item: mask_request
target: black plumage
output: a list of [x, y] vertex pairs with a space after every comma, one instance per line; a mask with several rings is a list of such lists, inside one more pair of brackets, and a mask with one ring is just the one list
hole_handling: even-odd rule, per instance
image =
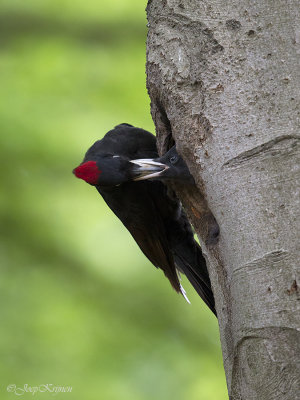
[[162, 157], [158, 158], [155, 136], [142, 129], [126, 124], [120, 124], [110, 131], [100, 140], [93, 144], [86, 154], [82, 163], [73, 171], [76, 176], [95, 186], [107, 204], [129, 231], [143, 252], [153, 265], [162, 270], [175, 290], [182, 293], [187, 300], [185, 292], [180, 283], [178, 271], [183, 272], [210, 309], [216, 314], [213, 295], [204, 257], [198, 244], [194, 239], [191, 226], [175, 194], [168, 186], [167, 180], [182, 180], [193, 184], [193, 180], [183, 159], [178, 155], [175, 147]]

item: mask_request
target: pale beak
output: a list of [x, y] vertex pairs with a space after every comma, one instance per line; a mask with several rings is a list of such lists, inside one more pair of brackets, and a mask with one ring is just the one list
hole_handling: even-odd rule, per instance
[[169, 168], [168, 166], [159, 162], [157, 162], [152, 159], [138, 159], [129, 161], [137, 166], [135, 173], [137, 173], [137, 177], [132, 180], [136, 181], [148, 179], [149, 179], [157, 177], [167, 169]]

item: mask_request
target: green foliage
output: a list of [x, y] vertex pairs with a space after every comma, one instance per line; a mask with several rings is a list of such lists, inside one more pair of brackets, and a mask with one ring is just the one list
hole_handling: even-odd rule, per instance
[[[73, 388], [72, 393], [58, 394], [57, 399], [153, 400], [183, 399], [219, 400], [227, 398], [216, 320], [185, 280], [185, 286], [192, 302], [190, 306], [172, 290], [166, 279], [146, 260], [129, 234], [106, 206], [93, 188], [74, 178], [71, 171], [81, 160], [86, 149], [112, 127], [125, 121], [154, 132], [145, 85], [145, 43], [146, 35], [145, 2], [129, 0], [0, 0], [0, 105], [1, 191], [0, 200], [1, 230], [1, 270], [0, 291], [1, 295], [0, 372], [0, 399], [14, 398], [15, 394], [5, 391], [8, 384], [37, 386], [50, 383]], [[45, 400], [54, 396], [46, 393], [39, 393], [34, 396]]]

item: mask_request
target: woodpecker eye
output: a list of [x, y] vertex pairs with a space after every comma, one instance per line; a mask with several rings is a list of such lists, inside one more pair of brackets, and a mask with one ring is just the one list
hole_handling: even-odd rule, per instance
[[177, 162], [178, 158], [175, 154], [174, 156], [171, 157], [170, 160], [171, 163], [174, 164]]

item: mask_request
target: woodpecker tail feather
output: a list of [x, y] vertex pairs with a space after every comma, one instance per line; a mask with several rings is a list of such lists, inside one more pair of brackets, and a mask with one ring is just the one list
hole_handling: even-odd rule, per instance
[[[184, 273], [192, 285], [199, 295], [208, 306], [216, 316], [215, 303], [210, 280], [206, 266], [206, 263], [200, 248], [195, 241], [192, 246], [179, 246], [175, 249], [174, 253], [174, 257], [175, 263], [178, 269], [183, 273]], [[187, 252], [187, 249], [192, 250], [192, 251]]]

